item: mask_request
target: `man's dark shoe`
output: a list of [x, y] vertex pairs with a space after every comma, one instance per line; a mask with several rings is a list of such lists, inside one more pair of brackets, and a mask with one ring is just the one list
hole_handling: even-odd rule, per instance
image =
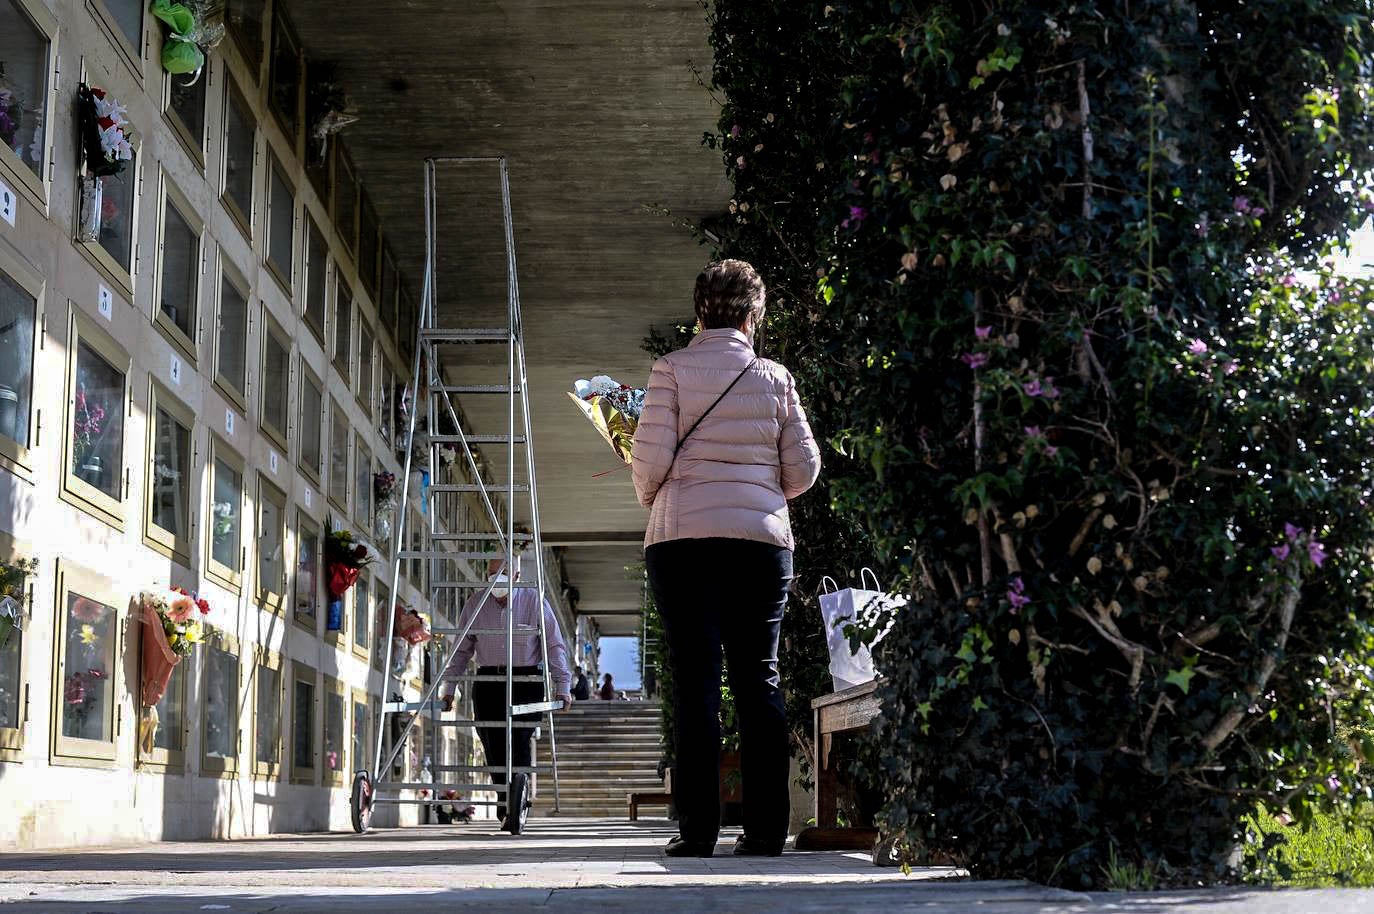
[[691, 857], [708, 858], [713, 856], [715, 848], [715, 842], [688, 841], [679, 835], [669, 841], [664, 850], [665, 855], [672, 857]]
[[757, 841], [746, 836], [741, 836], [735, 843], [733, 854], [737, 856], [761, 856], [776, 857], [782, 854], [785, 841], [777, 842], [771, 842]]

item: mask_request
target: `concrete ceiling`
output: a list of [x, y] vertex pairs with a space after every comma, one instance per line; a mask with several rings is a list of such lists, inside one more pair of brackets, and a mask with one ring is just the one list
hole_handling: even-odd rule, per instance
[[[691, 315], [691, 284], [707, 255], [677, 223], [721, 211], [730, 194], [717, 154], [700, 146], [701, 135], [714, 127], [719, 107], [698, 79], [711, 70], [704, 12], [698, 0], [381, 0], [367, 3], [285, 0], [309, 59], [333, 62], [359, 121], [346, 131], [347, 144], [397, 257], [418, 295], [423, 266], [422, 163], [427, 156], [506, 155], [509, 165], [542, 521], [546, 541], [562, 545], [569, 582], [581, 592], [580, 611], [598, 616], [604, 633], [625, 634], [636, 630], [640, 582], [627, 577], [624, 566], [637, 560], [647, 513], [637, 505], [626, 469], [594, 479], [619, 463], [565, 395], [574, 379], [604, 372], [628, 383], [643, 384], [651, 362], [639, 346], [651, 327]], [[488, 165], [440, 170], [438, 305], [450, 326], [503, 326], [505, 274], [496, 170]], [[449, 375], [457, 382], [502, 383], [505, 370], [502, 346], [463, 346], [446, 353]], [[469, 398], [462, 406], [478, 432], [501, 432], [506, 423], [496, 398]]]

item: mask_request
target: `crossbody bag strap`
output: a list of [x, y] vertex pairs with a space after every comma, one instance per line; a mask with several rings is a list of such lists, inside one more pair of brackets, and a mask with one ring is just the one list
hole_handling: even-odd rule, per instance
[[673, 454], [673, 459], [670, 463], [670, 471], [678, 453], [685, 442], [695, 431], [701, 423], [719, 404], [758, 361], [758, 357], [754, 357], [745, 367], [696, 421], [678, 441]]

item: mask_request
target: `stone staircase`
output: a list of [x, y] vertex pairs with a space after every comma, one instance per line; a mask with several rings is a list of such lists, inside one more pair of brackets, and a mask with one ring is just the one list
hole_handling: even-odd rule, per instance
[[[660, 737], [660, 705], [655, 701], [592, 701], [578, 702], [571, 710], [555, 715], [561, 805], [559, 815], [626, 818], [629, 793], [663, 791], [663, 784], [656, 771], [661, 756]], [[554, 796], [553, 781], [549, 763], [549, 738], [545, 731], [537, 744], [538, 792], [533, 812], [536, 816], [553, 814]], [[645, 807], [641, 815], [663, 817], [663, 807]]]

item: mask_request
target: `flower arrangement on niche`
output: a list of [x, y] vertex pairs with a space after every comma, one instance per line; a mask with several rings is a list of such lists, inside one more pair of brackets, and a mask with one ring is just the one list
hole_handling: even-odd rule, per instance
[[97, 177], [110, 176], [120, 174], [133, 157], [132, 128], [127, 118], [127, 108], [102, 89], [82, 84], [78, 90], [78, 107], [82, 147], [88, 174]]
[[142, 614], [142, 698], [144, 706], [151, 707], [159, 702], [178, 663], [205, 640], [204, 620], [213, 610], [207, 599], [179, 587], [164, 591], [143, 591], [139, 597]]
[[106, 416], [106, 411], [103, 405], [88, 397], [84, 384], [80, 384], [76, 393], [73, 428], [73, 440], [74, 462], [78, 472], [91, 465], [90, 460], [95, 444], [103, 429]]
[[332, 631], [342, 630], [343, 610], [343, 598], [356, 582], [361, 571], [372, 559], [373, 555], [367, 545], [354, 539], [351, 531], [344, 529], [335, 529], [331, 518], [325, 544], [325, 556], [328, 569], [328, 586], [330, 595], [326, 615], [326, 629]]

